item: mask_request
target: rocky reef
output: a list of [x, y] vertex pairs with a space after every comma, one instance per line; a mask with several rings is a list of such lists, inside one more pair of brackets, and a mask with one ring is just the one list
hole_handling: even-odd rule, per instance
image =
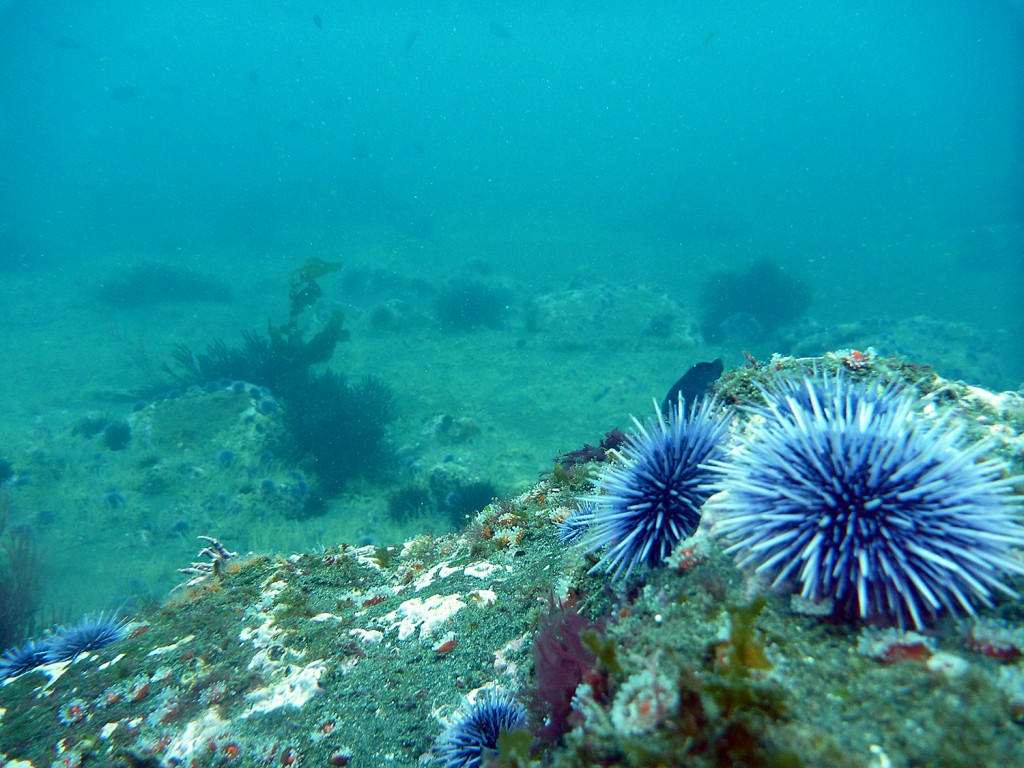
[[[769, 588], [757, 575], [742, 572], [705, 522], [661, 564], [611, 585], [585, 547], [567, 547], [558, 537], [559, 525], [579, 509], [578, 496], [590, 494], [604, 461], [553, 472], [525, 493], [485, 505], [459, 533], [416, 537], [397, 547], [337, 545], [291, 555], [234, 553], [229, 539], [205, 549], [164, 604], [133, 616], [117, 642], [7, 678], [0, 689], [0, 764], [7, 766], [419, 765], [452, 754], [433, 751], [435, 741], [482, 691], [506, 691], [528, 714], [526, 728], [500, 736], [483, 750], [489, 764], [507, 766], [880, 766], [1024, 764], [1024, 605], [1002, 594], [975, 618], [944, 617], [917, 631], [830, 619], [820, 605]], [[755, 401], [774, 377], [816, 369], [859, 379], [877, 377], [916, 392], [923, 417], [941, 411], [972, 440], [989, 439], [993, 454], [1018, 474], [1024, 454], [1024, 399], [1020, 393], [991, 393], [869, 351], [842, 350], [814, 360], [777, 357], [726, 373], [718, 385], [720, 401], [732, 407]], [[747, 412], [737, 407], [734, 432], [743, 431]], [[712, 522], [713, 496], [704, 516]], [[1020, 592], [1020, 577], [1007, 582]]]

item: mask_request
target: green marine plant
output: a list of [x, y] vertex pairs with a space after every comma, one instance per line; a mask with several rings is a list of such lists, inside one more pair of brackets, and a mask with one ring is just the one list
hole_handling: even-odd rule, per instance
[[701, 332], [707, 341], [713, 343], [722, 341], [734, 326], [741, 327], [747, 335], [757, 342], [786, 323], [796, 319], [808, 308], [812, 299], [811, 289], [805, 282], [793, 276], [768, 259], [762, 259], [741, 270], [724, 270], [711, 274], [702, 287], [699, 295]]
[[131, 440], [131, 427], [127, 421], [104, 415], [100, 416], [90, 415], [79, 420], [72, 429], [72, 434], [79, 435], [87, 439], [91, 439], [99, 435], [101, 444], [110, 450], [116, 451], [125, 449]]
[[392, 390], [382, 381], [371, 376], [352, 385], [340, 374], [329, 370], [318, 374], [310, 374], [295, 387], [282, 393], [285, 404], [284, 418], [292, 450], [298, 460], [308, 459], [323, 491], [330, 494], [339, 492], [349, 480], [359, 477], [379, 479], [390, 474], [392, 454], [387, 438], [387, 425], [395, 419], [397, 408]]
[[[572, 739], [540, 740], [549, 752], [552, 766], [609, 765], [649, 768], [682, 765], [704, 768], [798, 768], [807, 743], [812, 740], [820, 751], [833, 749], [825, 734], [807, 732], [806, 724], [797, 722], [787, 714], [787, 690], [765, 674], [771, 668], [757, 624], [767, 603], [762, 597], [749, 604], [729, 608], [730, 632], [726, 642], [709, 644], [703, 654], [696, 645], [691, 651], [667, 647], [660, 641], [652, 646], [631, 644], [643, 632], [612, 621], [600, 630], [584, 629], [578, 633], [580, 644], [587, 649], [590, 668], [604, 673], [600, 682], [572, 689], [581, 702], [570, 712], [574, 729]], [[853, 762], [841, 759], [819, 765], [848, 766]], [[542, 670], [536, 665], [538, 678]]]
[[590, 465], [586, 464], [566, 466], [560, 463], [555, 463], [550, 474], [551, 483], [572, 493], [576, 493], [592, 485], [593, 478], [597, 470]]
[[532, 739], [530, 732], [524, 728], [519, 730], [505, 731], [500, 732], [496, 744], [497, 754], [493, 756], [491, 761], [495, 768], [528, 768], [534, 764], [531, 759]]
[[400, 524], [406, 524], [415, 518], [429, 515], [439, 521], [446, 519], [454, 529], [462, 528], [466, 523], [468, 517], [483, 509], [500, 496], [500, 491], [496, 486], [485, 480], [475, 481], [435, 472], [424, 482], [415, 480], [395, 488], [387, 495], [388, 516]]
[[299, 317], [324, 294], [316, 279], [341, 269], [340, 263], [324, 261], [314, 257], [292, 272], [289, 292], [290, 306], [288, 322], [276, 326], [268, 321], [268, 330], [272, 352], [292, 367], [306, 369], [315, 364], [329, 361], [338, 342], [348, 340], [350, 334], [343, 328], [344, 314], [339, 310], [333, 310], [325, 326], [306, 341], [299, 325]]
[[288, 434], [287, 444], [295, 461], [307, 463], [318, 479], [319, 488], [330, 495], [339, 492], [352, 478], [383, 478], [390, 469], [392, 454], [387, 438], [387, 428], [397, 414], [392, 390], [383, 382], [371, 376], [352, 384], [343, 374], [328, 370], [314, 373], [312, 366], [330, 361], [337, 343], [348, 339], [341, 311], [334, 311], [324, 326], [307, 339], [299, 318], [324, 294], [316, 279], [340, 269], [340, 264], [313, 258], [291, 273], [289, 289], [290, 308], [287, 321], [278, 325], [268, 322], [268, 336], [253, 331], [243, 332], [243, 345], [234, 349], [218, 339], [209, 344], [204, 352], [198, 353], [181, 344], [172, 353], [177, 367], [167, 369], [176, 385], [181, 388], [197, 385], [205, 388], [251, 384], [265, 386], [284, 403], [284, 424]]
[[746, 606], [735, 606], [729, 609], [730, 634], [728, 639], [715, 646], [715, 657], [723, 669], [742, 677], [749, 675], [752, 670], [767, 670], [772, 668], [759, 633], [755, 626], [755, 622], [767, 603], [765, 596], [760, 596]]
[[428, 513], [433, 510], [433, 500], [429, 491], [423, 484], [412, 482], [394, 488], [388, 493], [386, 498], [389, 517], [399, 523], [407, 523], [412, 519]]
[[[0, 551], [0, 651], [13, 646], [30, 635], [34, 629], [35, 617], [40, 605], [43, 589], [43, 571], [34, 536], [29, 526], [13, 526], [7, 532], [6, 538]], [[5, 492], [0, 501], [0, 537], [5, 533], [10, 516], [10, 496]]]
[[[174, 365], [163, 365], [164, 371], [175, 385], [182, 388], [211, 381], [228, 381], [235, 380], [261, 383], [269, 387], [273, 387], [276, 361], [272, 356], [269, 341], [256, 331], [248, 330], [242, 332], [243, 342], [240, 347], [229, 347], [222, 339], [213, 339], [202, 352], [195, 352], [187, 344], [176, 344], [171, 354]], [[154, 387], [152, 392], [147, 391], [136, 393], [144, 398], [148, 395], [162, 394], [163, 387]]]
[[15, 474], [13, 464], [8, 460], [0, 456], [0, 486], [13, 478]]
[[185, 344], [176, 345], [172, 353], [175, 367], [164, 366], [175, 385], [183, 388], [193, 385], [204, 385], [208, 382], [241, 380], [266, 386], [283, 399], [284, 390], [307, 379], [311, 365], [330, 361], [337, 343], [348, 340], [349, 335], [343, 326], [344, 315], [338, 309], [333, 312], [325, 325], [307, 340], [299, 323], [300, 316], [324, 294], [315, 279], [340, 268], [340, 264], [313, 258], [291, 273], [289, 292], [290, 306], [288, 320], [278, 326], [268, 320], [268, 337], [251, 330], [243, 331], [242, 347], [229, 347], [223, 340], [217, 339], [208, 344], [205, 351], [197, 353]]

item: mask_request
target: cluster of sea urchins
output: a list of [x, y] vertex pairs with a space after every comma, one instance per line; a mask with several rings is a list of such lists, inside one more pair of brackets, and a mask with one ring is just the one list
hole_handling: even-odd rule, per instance
[[75, 659], [80, 653], [99, 649], [124, 637], [128, 620], [120, 617], [114, 612], [105, 611], [84, 616], [77, 624], [56, 626], [40, 639], [27, 641], [21, 645], [6, 650], [0, 657], [0, 681], [25, 673], [45, 664]]
[[584, 498], [586, 533], [577, 547], [603, 553], [596, 567], [621, 580], [640, 566], [658, 565], [679, 541], [697, 528], [703, 502], [715, 491], [724, 490], [715, 527], [742, 568], [754, 571], [812, 601], [831, 601], [837, 616], [920, 627], [943, 612], [974, 615], [977, 605], [991, 605], [994, 592], [1017, 596], [1003, 581], [1003, 576], [1024, 574], [1024, 563], [1014, 549], [1024, 545], [1024, 531], [1011, 485], [1020, 478], [1004, 477], [1003, 463], [983, 456], [993, 447], [985, 439], [968, 446], [950, 415], [927, 418], [918, 414], [916, 396], [876, 381], [854, 382], [844, 377], [819, 374], [797, 380], [780, 379], [764, 392], [765, 405], [748, 408], [752, 417], [739, 444], [727, 456], [723, 446], [729, 423], [714, 400], [704, 399], [685, 413], [681, 405], [639, 428], [622, 450], [618, 461], [597, 480], [598, 493]]

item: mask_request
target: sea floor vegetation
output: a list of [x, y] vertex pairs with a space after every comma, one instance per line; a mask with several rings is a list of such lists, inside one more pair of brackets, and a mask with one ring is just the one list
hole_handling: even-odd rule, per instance
[[[196, 354], [188, 346], [179, 344], [174, 351], [174, 365], [166, 368], [175, 391], [234, 389], [243, 390], [256, 386], [256, 409], [268, 412], [283, 408], [285, 436], [282, 445], [294, 462], [307, 465], [316, 486], [309, 499], [314, 502], [318, 494], [335, 495], [354, 479], [386, 476], [394, 462], [386, 430], [397, 414], [394, 393], [384, 381], [370, 375], [352, 384], [344, 374], [331, 369], [315, 370], [313, 366], [330, 362], [338, 343], [350, 337], [344, 326], [344, 313], [335, 308], [315, 332], [303, 325], [302, 319], [324, 294], [317, 280], [338, 270], [341, 265], [312, 258], [291, 273], [288, 320], [278, 326], [269, 322], [267, 336], [255, 331], [243, 332], [243, 345], [231, 348], [219, 338], [209, 343], [205, 351]], [[151, 388], [148, 395], [161, 394], [161, 387]]]
[[33, 529], [27, 525], [11, 525], [11, 505], [10, 492], [5, 490], [0, 480], [0, 652], [22, 641], [40, 625], [37, 616], [42, 603], [45, 575], [45, 571]]
[[198, 272], [183, 266], [152, 261], [145, 261], [120, 270], [103, 281], [97, 291], [98, 298], [105, 303], [118, 308], [143, 307], [161, 303], [225, 302], [231, 299], [231, 286], [227, 281], [212, 275]]

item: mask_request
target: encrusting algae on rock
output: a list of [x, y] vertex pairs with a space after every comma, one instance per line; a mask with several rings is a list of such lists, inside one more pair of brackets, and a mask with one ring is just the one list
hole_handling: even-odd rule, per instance
[[[993, 607], [977, 604], [978, 617], [924, 616], [913, 632], [867, 628], [857, 614], [823, 615], [813, 603], [791, 600], [792, 584], [770, 589], [764, 578], [740, 571], [714, 534], [717, 498], [708, 501], [699, 529], [663, 564], [647, 563], [613, 585], [595, 565], [602, 553], [561, 542], [558, 527], [579, 508], [578, 496], [595, 498], [596, 471], [568, 483], [556, 472], [525, 493], [486, 505], [463, 531], [439, 537], [421, 536], [395, 548], [336, 546], [314, 554], [232, 556], [171, 596], [165, 606], [131, 619], [118, 641], [12, 676], [0, 688], [0, 764], [5, 766], [444, 765], [581, 766], [811, 766], [1024, 765], [1020, 718], [1024, 709], [1020, 640], [1024, 609], [1011, 595], [992, 593]], [[867, 369], [849, 370], [844, 375], [894, 380], [917, 397], [915, 419], [935, 410], [961, 426], [969, 442], [991, 434], [991, 456], [1020, 462], [1024, 418], [1002, 396], [959, 385], [876, 355]], [[766, 368], [726, 372], [717, 394], [734, 411], [733, 440], [745, 439], [752, 413], [735, 406], [755, 402], [779, 375], [838, 369], [842, 360], [777, 358]], [[546, 631], [561, 653], [580, 656], [572, 694], [535, 677], [555, 673], [536, 662], [535, 643]], [[471, 720], [473, 692], [497, 713], [494, 719]], [[564, 700], [559, 729], [545, 729]], [[1005, 584], [1019, 592], [1021, 579], [1010, 573]]]

